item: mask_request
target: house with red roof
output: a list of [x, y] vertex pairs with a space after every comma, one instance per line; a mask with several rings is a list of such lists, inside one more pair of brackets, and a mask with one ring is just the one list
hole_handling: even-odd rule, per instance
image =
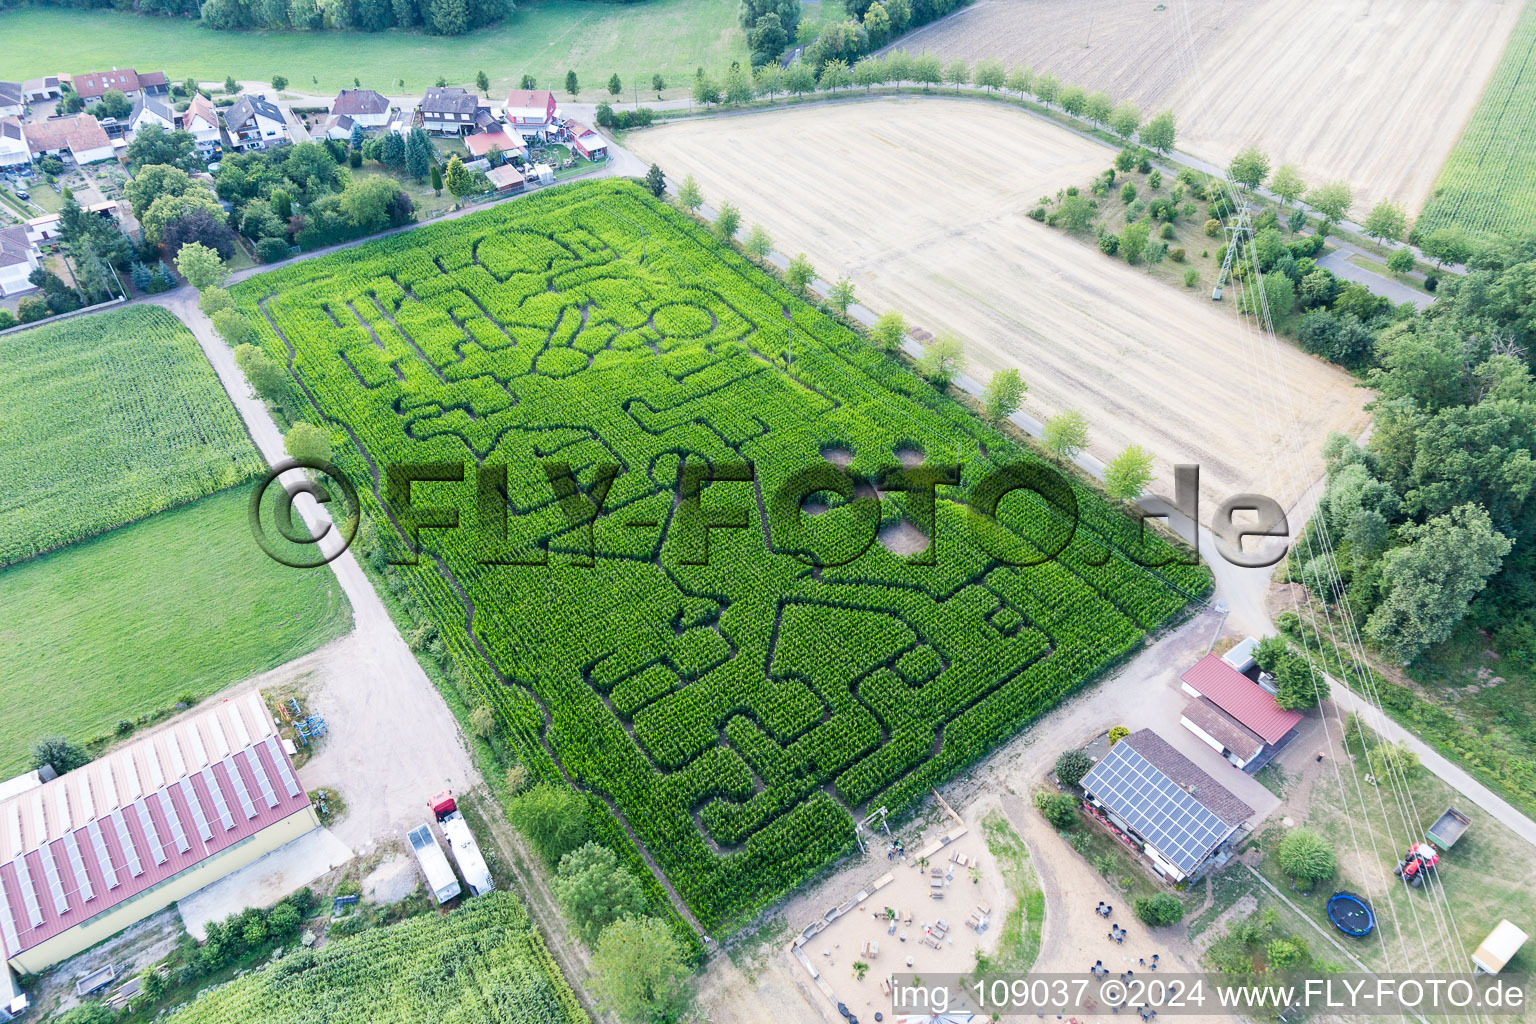
[[555, 97], [550, 90], [512, 90], [503, 104], [502, 110], [503, 118], [511, 130], [525, 139], [543, 138], [555, 129], [557, 109]]
[[607, 153], [607, 141], [592, 128], [574, 119], [568, 119], [564, 125], [563, 134], [575, 150], [584, 158], [594, 161], [606, 159]]
[[[1257, 682], [1258, 671], [1250, 656], [1244, 656], [1236, 664], [1215, 653], [1207, 655], [1181, 675], [1181, 689], [1192, 698], [1181, 714], [1181, 724], [1237, 767], [1249, 773], [1255, 772], [1294, 736], [1302, 717], [1298, 712], [1279, 707], [1274, 695]], [[1246, 643], [1239, 647], [1246, 652], [1252, 645]], [[1247, 672], [1239, 670], [1240, 663]]]

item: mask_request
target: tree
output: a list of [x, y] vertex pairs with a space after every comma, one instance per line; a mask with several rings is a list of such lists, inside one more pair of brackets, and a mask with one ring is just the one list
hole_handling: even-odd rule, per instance
[[1239, 152], [1233, 159], [1228, 169], [1228, 174], [1234, 181], [1250, 190], [1259, 188], [1268, 176], [1270, 169], [1270, 161], [1268, 155], [1254, 146], [1250, 145]]
[[227, 76], [224, 83], [223, 91], [228, 94], [235, 94], [241, 91], [241, 85], [234, 80], [232, 76]]
[[799, 0], [742, 0], [738, 10], [738, 20], [742, 28], [750, 30], [760, 22], [762, 18], [771, 13], [778, 18], [787, 39], [795, 36], [800, 23], [801, 9]]
[[132, 104], [123, 92], [113, 89], [108, 89], [100, 98], [90, 112], [98, 119], [109, 117], [121, 120], [130, 116], [133, 109]]
[[848, 277], [841, 277], [828, 289], [827, 298], [842, 316], [846, 318], [848, 307], [855, 302], [855, 289]]
[[727, 71], [724, 80], [724, 99], [733, 104], [741, 104], [751, 101], [753, 94], [753, 86], [751, 77], [747, 70], [741, 66], [739, 62], [734, 62]]
[[1029, 66], [1022, 66], [1011, 69], [1008, 73], [1006, 81], [1006, 88], [1010, 91], [1017, 93], [1021, 96], [1031, 91], [1034, 81], [1034, 72]]
[[1287, 206], [1305, 194], [1307, 187], [1296, 166], [1292, 164], [1284, 164], [1275, 171], [1270, 183], [1270, 190], [1282, 200], [1282, 204]]
[[390, 167], [403, 167], [406, 161], [407, 145], [405, 137], [395, 131], [387, 131], [382, 137], [380, 148], [380, 162]]
[[1277, 705], [1288, 710], [1304, 710], [1315, 706], [1329, 696], [1329, 685], [1325, 676], [1313, 670], [1307, 659], [1293, 653], [1282, 659], [1275, 670], [1276, 700]]
[[91, 758], [82, 748], [76, 746], [61, 736], [41, 738], [31, 749], [31, 765], [34, 770], [50, 765], [55, 772], [61, 775], [80, 767], [90, 762]]
[[1093, 766], [1093, 759], [1085, 752], [1079, 749], [1071, 749], [1061, 753], [1055, 763], [1055, 771], [1059, 782], [1069, 787], [1077, 786]]
[[783, 91], [785, 76], [784, 69], [774, 60], [757, 68], [754, 74], [754, 87], [757, 94], [767, 96], [771, 101], [778, 92]]
[[208, 288], [221, 285], [227, 274], [227, 269], [216, 251], [200, 243], [194, 242], [183, 245], [175, 260], [178, 273], [190, 284], [200, 292]]
[[[430, 174], [430, 183], [435, 195], [440, 196], [444, 185], [443, 175], [439, 167], [433, 163]], [[457, 160], [457, 155], [454, 155], [453, 159]]]
[[1047, 73], [1035, 77], [1033, 81], [1033, 93], [1040, 102], [1049, 108], [1061, 89], [1060, 80], [1053, 74]]
[[1400, 204], [1383, 200], [1372, 207], [1362, 226], [1366, 235], [1375, 238], [1380, 242], [1385, 240], [1400, 241], [1407, 229], [1406, 213]]
[[619, 867], [617, 855], [610, 849], [595, 842], [588, 842], [561, 857], [557, 874], [551, 882], [551, 888], [563, 911], [586, 943], [595, 944], [603, 930], [615, 921], [639, 916], [645, 911], [646, 901], [644, 890], [632, 872]]
[[1177, 123], [1174, 113], [1170, 110], [1165, 110], [1156, 114], [1141, 128], [1140, 137], [1142, 144], [1158, 152], [1166, 155], [1175, 146]]
[[565, 89], [572, 98], [578, 97], [580, 89], [578, 77], [574, 70], [568, 70], [565, 79]]
[[1141, 118], [1139, 107], [1132, 101], [1126, 100], [1117, 105], [1114, 109], [1109, 120], [1109, 127], [1118, 135], [1127, 141], [1131, 140], [1140, 126]]
[[354, 152], [360, 152], [364, 144], [367, 140], [366, 134], [362, 124], [355, 121], [349, 137], [349, 147]]
[[665, 193], [666, 186], [665, 175], [657, 164], [653, 163], [647, 172], [645, 180], [646, 189], [656, 198], [661, 198]]
[[1400, 248], [1392, 251], [1388, 256], [1386, 262], [1389, 269], [1395, 274], [1405, 275], [1411, 272], [1415, 265], [1415, 259], [1411, 250], [1407, 248]]
[[1136, 263], [1145, 249], [1150, 235], [1150, 225], [1147, 221], [1143, 220], [1128, 224], [1121, 232], [1120, 251], [1128, 263]]
[[[254, 344], [244, 343], [234, 346], [234, 355], [236, 362], [257, 394], [269, 402], [278, 403], [285, 397], [288, 385], [287, 375], [279, 365]], [[231, 309], [218, 310], [215, 316], [235, 311]]]
[[910, 80], [923, 84], [925, 93], [930, 85], [939, 85], [943, 80], [943, 71], [940, 59], [935, 55], [924, 53], [912, 59], [910, 67]]
[[483, 94], [489, 94], [490, 82], [488, 76], [484, 70], [478, 70], [476, 76], [476, 85], [479, 92]]
[[494, 710], [488, 705], [482, 704], [475, 707], [470, 715], [470, 722], [471, 728], [475, 735], [483, 739], [489, 739], [495, 730], [496, 718]]
[[285, 76], [279, 75], [274, 75], [271, 80], [271, 84], [274, 90], [280, 93], [286, 89], [289, 83]]
[[716, 217], [714, 227], [718, 238], [725, 243], [733, 239], [740, 225], [741, 216], [739, 210], [734, 204], [727, 202], [722, 204]]
[[607, 90], [611, 96], [617, 97], [622, 90], [622, 82], [619, 75], [615, 72], [610, 77], [607, 83]]
[[510, 819], [547, 864], [553, 866], [566, 854], [586, 841], [589, 834], [585, 800], [573, 790], [565, 786], [546, 781], [518, 795], [511, 805]]
[[1086, 448], [1089, 442], [1088, 423], [1082, 413], [1074, 409], [1067, 409], [1048, 419], [1043, 425], [1042, 442], [1047, 450], [1059, 458], [1070, 460]]
[[690, 173], [683, 181], [677, 191], [678, 201], [691, 213], [695, 213], [703, 204], [703, 195], [696, 180]]
[[876, 2], [870, 5], [864, 16], [862, 24], [867, 37], [873, 45], [878, 45], [884, 42], [891, 33], [892, 29], [891, 19], [886, 9], [882, 3]]
[[405, 164], [407, 172], [418, 182], [425, 180], [435, 160], [435, 153], [429, 138], [420, 126], [412, 128], [406, 141]]
[[1111, 496], [1122, 500], [1131, 501], [1141, 496], [1150, 480], [1153, 461], [1152, 454], [1138, 445], [1132, 444], [1127, 446], [1106, 465], [1104, 477], [1105, 489]]
[[224, 308], [214, 314], [211, 319], [216, 331], [231, 349], [249, 343], [254, 333], [247, 319], [236, 308]]
[[[707, 107], [710, 103], [719, 103], [721, 99], [719, 86], [712, 78], [706, 75], [701, 75], [696, 77], [692, 85], [691, 93], [693, 101]], [[805, 71], [809, 76], [809, 69]]]
[[1148, 897], [1137, 898], [1134, 903], [1134, 910], [1138, 918], [1150, 926], [1170, 926], [1182, 919], [1184, 912], [1183, 905], [1172, 894], [1160, 892]]
[[907, 324], [902, 314], [895, 311], [889, 311], [880, 315], [873, 326], [871, 334], [879, 348], [888, 353], [895, 353], [901, 348], [907, 333]]
[[1113, 113], [1113, 100], [1107, 91], [1101, 90], [1087, 95], [1084, 107], [1084, 116], [1095, 123], [1102, 125], [1108, 122]]
[[1023, 380], [1018, 370], [1014, 368], [1005, 368], [994, 373], [981, 396], [987, 419], [994, 424], [1000, 424], [1018, 410], [1027, 392], [1027, 385]]
[[1073, 827], [1078, 821], [1078, 800], [1067, 793], [1055, 793], [1040, 799], [1039, 805], [1042, 815], [1057, 830], [1064, 831]]
[[1318, 833], [1308, 828], [1298, 827], [1290, 830], [1276, 847], [1277, 862], [1283, 872], [1299, 882], [1311, 886], [1333, 877], [1336, 871], [1336, 859], [1334, 851], [1326, 839]]
[[157, 124], [143, 124], [135, 133], [125, 152], [125, 158], [129, 167], [136, 172], [153, 165], [163, 165], [184, 170], [191, 170], [197, 168], [199, 161], [195, 151], [195, 141], [190, 133], [182, 130], [167, 131]]
[[823, 67], [819, 81], [820, 87], [829, 91], [834, 91], [838, 88], [851, 86], [853, 82], [852, 74], [846, 62], [840, 58], [827, 61]]
[[1326, 225], [1330, 226], [1346, 216], [1353, 204], [1353, 192], [1351, 186], [1345, 181], [1340, 180], [1327, 183], [1312, 190], [1306, 195], [1306, 202], [1324, 216]]
[[1427, 648], [1446, 639], [1465, 615], [1473, 597], [1482, 591], [1511, 549], [1512, 541], [1494, 528], [1488, 512], [1477, 504], [1464, 504], [1420, 524], [1408, 524], [1399, 530], [1400, 545], [1386, 552], [1379, 561], [1382, 599], [1367, 621], [1365, 634], [1377, 647], [1406, 666]]
[[[912, 68], [912, 60], [905, 50], [896, 50], [888, 53], [882, 60], [886, 75], [886, 80], [898, 84], [909, 79]], [[887, 0], [891, 6], [887, 10], [894, 10], [898, 0]]]
[[806, 256], [803, 252], [793, 257], [785, 269], [785, 277], [787, 281], [797, 294], [804, 294], [810, 284], [816, 277], [815, 270]]
[[1459, 226], [1448, 225], [1434, 230], [1426, 237], [1421, 246], [1424, 255], [1435, 262], [1438, 267], [1448, 264], [1463, 264], [1470, 258], [1472, 250], [1471, 241], [1465, 230]]
[[916, 364], [917, 373], [941, 389], [945, 388], [962, 371], [964, 364], [964, 350], [960, 340], [952, 331], [944, 330], [926, 346], [926, 351]]
[[816, 79], [814, 73], [804, 61], [796, 61], [785, 70], [783, 78], [783, 85], [786, 91], [797, 96], [816, 91]]
[[663, 75], [658, 73], [652, 75], [652, 88], [656, 93], [659, 101], [662, 93], [665, 89], [667, 84]]
[[1058, 99], [1058, 103], [1063, 111], [1075, 117], [1083, 114], [1087, 105], [1087, 95], [1085, 90], [1080, 86], [1069, 84], [1061, 87]]
[[160, 234], [160, 244], [168, 255], [175, 258], [184, 246], [191, 243], [198, 243], [213, 249], [222, 260], [234, 257], [237, 246], [236, 236], [229, 227], [225, 218], [217, 216], [205, 207], [199, 207], [167, 224]]
[[455, 153], [449, 160], [444, 181], [448, 189], [456, 198], [461, 199], [472, 192], [476, 186], [474, 176], [464, 165]]
[[1082, 194], [1063, 197], [1053, 214], [1054, 222], [1075, 233], [1086, 229], [1092, 220], [1095, 209], [1093, 202]]
[[772, 252], [773, 246], [772, 239], [765, 227], [761, 224], [754, 224], [748, 233], [744, 242], [744, 247], [751, 256], [760, 263], [764, 262]]
[[688, 979], [690, 972], [676, 938], [665, 922], [649, 917], [637, 917], [617, 921], [602, 931], [591, 961], [595, 975], [593, 986], [603, 1003], [624, 1021], [658, 1024], [678, 1019], [689, 1001]]
[[303, 463], [313, 464], [329, 462], [333, 456], [329, 433], [324, 428], [301, 421], [293, 424], [284, 438], [285, 449], [290, 457]]
[[974, 71], [975, 84], [986, 89], [989, 94], [995, 89], [1002, 89], [1006, 87], [1007, 79], [1003, 64], [999, 61], [994, 59], [986, 59], [977, 62]]
[[878, 84], [882, 84], [887, 80], [887, 76], [884, 62], [874, 56], [866, 56], [857, 62], [853, 69], [853, 76], [855, 84], [863, 86], [868, 90]]
[[538, 85], [536, 77], [530, 74], [524, 73], [520, 79], [519, 88], [523, 90], [532, 90], [537, 89]]

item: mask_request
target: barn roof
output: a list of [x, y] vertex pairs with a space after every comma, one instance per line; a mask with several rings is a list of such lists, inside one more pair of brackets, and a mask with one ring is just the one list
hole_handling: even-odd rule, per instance
[[1280, 708], [1273, 696], [1226, 663], [1217, 655], [1210, 653], [1181, 675], [1181, 680], [1200, 695], [1207, 697], [1218, 707], [1271, 744], [1277, 743], [1301, 721], [1301, 715], [1296, 712]]

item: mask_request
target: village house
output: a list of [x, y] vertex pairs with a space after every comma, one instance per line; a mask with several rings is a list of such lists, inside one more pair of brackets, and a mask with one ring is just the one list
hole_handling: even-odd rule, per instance
[[350, 115], [332, 113], [324, 120], [316, 130], [311, 133], [312, 138], [317, 140], [323, 138], [336, 139], [344, 142], [349, 140], [356, 122]]
[[562, 134], [578, 154], [586, 159], [595, 161], [606, 159], [607, 141], [590, 127], [579, 121], [567, 120], [564, 125]]
[[155, 124], [168, 132], [176, 129], [176, 115], [172, 107], [161, 99], [146, 95], [142, 103], [131, 117], [129, 126], [132, 131], [137, 132], [146, 124]]
[[16, 117], [0, 119], [0, 168], [24, 167], [31, 162], [31, 154], [21, 122]]
[[93, 116], [82, 113], [24, 124], [23, 129], [33, 160], [47, 155], [60, 156], [67, 154], [79, 165], [111, 159], [114, 154], [113, 144], [107, 133]]
[[360, 124], [366, 129], [383, 128], [390, 119], [391, 108], [387, 98], [374, 90], [362, 89], [343, 89], [337, 95], [330, 108], [331, 115], [349, 117], [355, 124]]
[[198, 148], [206, 152], [218, 146], [220, 142], [219, 118], [214, 105], [199, 93], [194, 95], [187, 109], [180, 116], [180, 127], [192, 135]]
[[0, 117], [20, 117], [25, 105], [24, 87], [21, 83], [0, 81]]
[[514, 134], [509, 135], [499, 124], [494, 130], [472, 134], [465, 139], [465, 146], [473, 158], [487, 158], [492, 150], [497, 150], [507, 159], [526, 156], [526, 146], [522, 138]]
[[242, 150], [260, 149], [287, 143], [289, 138], [284, 117], [280, 109], [260, 95], [252, 96], [241, 96], [224, 111], [225, 124], [229, 131], [233, 145]]
[[427, 132], [436, 134], [465, 135], [476, 129], [476, 113], [482, 108], [478, 95], [459, 87], [434, 87], [428, 89], [418, 107], [421, 116], [422, 126]]
[[30, 241], [25, 227], [20, 224], [0, 228], [0, 297], [10, 296], [34, 289], [27, 277], [39, 267], [39, 254]]
[[32, 245], [39, 247], [59, 237], [60, 231], [61, 216], [57, 213], [50, 213], [26, 221], [25, 225], [28, 239]]
[[24, 99], [28, 102], [41, 102], [60, 98], [61, 92], [60, 79], [57, 75], [30, 79], [23, 83], [23, 89]]
[[1295, 711], [1280, 708], [1274, 695], [1259, 684], [1260, 675], [1251, 653], [1256, 642], [1251, 638], [1223, 656], [1209, 654], [1181, 675], [1181, 689], [1192, 698], [1181, 713], [1181, 724], [1235, 766], [1249, 773], [1257, 772], [1294, 734], [1303, 717]]
[[511, 131], [526, 140], [545, 139], [555, 126], [557, 113], [555, 97], [549, 90], [512, 90], [504, 102], [502, 110], [503, 117]]
[[126, 94], [139, 91], [140, 87], [138, 73], [132, 68], [105, 72], [92, 72], [71, 76], [71, 83], [75, 92], [89, 104], [98, 100], [108, 91], [115, 90]]

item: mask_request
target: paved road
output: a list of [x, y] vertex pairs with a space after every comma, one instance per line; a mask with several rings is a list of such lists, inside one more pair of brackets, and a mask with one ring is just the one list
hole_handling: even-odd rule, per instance
[[1341, 246], [1317, 260], [1318, 265], [1332, 271], [1337, 277], [1364, 285], [1372, 291], [1389, 299], [1395, 303], [1410, 302], [1420, 309], [1427, 307], [1434, 301], [1434, 297], [1391, 278], [1351, 262], [1350, 257], [1359, 251], [1351, 247]]

